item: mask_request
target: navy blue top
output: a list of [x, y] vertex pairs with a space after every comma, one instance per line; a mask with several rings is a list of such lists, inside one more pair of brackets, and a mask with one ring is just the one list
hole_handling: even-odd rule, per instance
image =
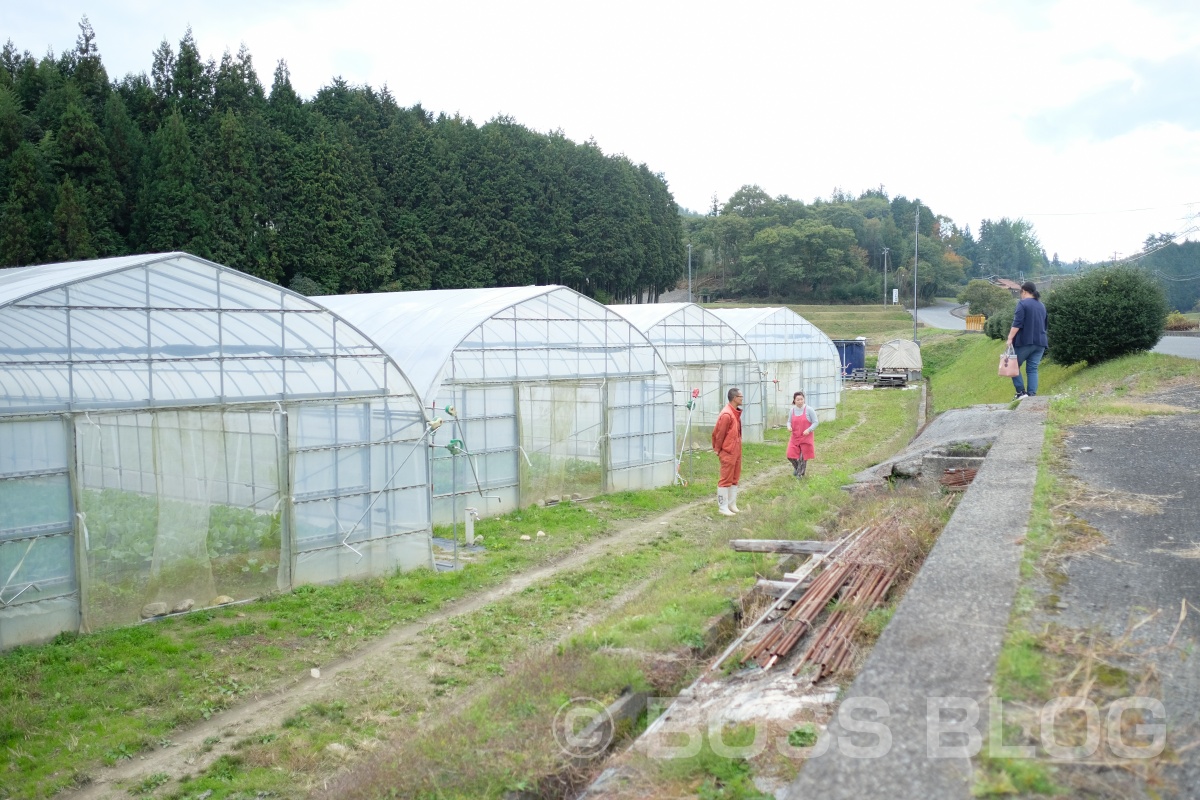
[[1025, 298], [1020, 300], [1016, 307], [1012, 326], [1019, 329], [1013, 341], [1014, 347], [1028, 345], [1048, 346], [1047, 323], [1047, 313], [1045, 307], [1039, 300], [1032, 298]]

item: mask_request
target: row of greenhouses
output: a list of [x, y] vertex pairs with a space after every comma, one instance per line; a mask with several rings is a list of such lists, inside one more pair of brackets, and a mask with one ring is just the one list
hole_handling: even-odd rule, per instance
[[743, 388], [745, 439], [760, 441], [765, 427], [783, 424], [794, 390], [804, 390], [823, 420], [834, 417], [840, 392], [838, 355], [829, 338], [787, 308], [707, 310], [691, 303], [607, 307], [561, 286], [452, 290], [308, 298], [186, 253], [169, 253], [0, 270], [0, 648], [46, 640], [60, 632], [94, 630], [183, 610], [246, 600], [274, 590], [434, 566], [433, 525], [462, 520], [467, 506], [486, 516], [537, 503], [671, 484], [680, 452], [705, 442], [730, 386]]

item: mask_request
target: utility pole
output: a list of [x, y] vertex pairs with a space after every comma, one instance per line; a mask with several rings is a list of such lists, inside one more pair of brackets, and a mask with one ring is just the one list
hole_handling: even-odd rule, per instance
[[888, 304], [887, 285], [889, 247], [883, 247], [884, 275], [884, 280], [883, 303], [884, 307], [886, 308]]
[[916, 214], [914, 240], [913, 293], [913, 313], [914, 325], [913, 342], [919, 344], [917, 333], [917, 269], [919, 254], [919, 212], [920, 206], [919, 201], [916, 204]]
[[688, 256], [688, 301], [689, 303], [693, 302], [692, 283], [692, 246], [690, 242], [687, 244]]

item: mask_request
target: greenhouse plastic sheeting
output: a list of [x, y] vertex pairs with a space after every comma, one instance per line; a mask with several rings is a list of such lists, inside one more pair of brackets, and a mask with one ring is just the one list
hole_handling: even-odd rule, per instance
[[[433, 454], [433, 515], [439, 524], [463, 519], [466, 507], [475, 507], [481, 515], [505, 512], [522, 505], [619, 488], [653, 488], [673, 481], [673, 426], [670, 375], [651, 342], [627, 321], [577, 292], [558, 285], [337, 296], [313, 298], [352, 322], [385, 348], [412, 380], [431, 416], [442, 416], [447, 422], [435, 435]], [[648, 408], [630, 409], [634, 401], [646, 403]]]
[[[691, 302], [608, 306], [645, 334], [658, 348], [670, 370], [674, 387], [676, 427], [681, 446], [691, 449], [711, 449], [711, 432], [718, 415], [727, 402], [727, 390], [733, 386], [741, 387], [744, 399], [742, 420], [743, 440], [750, 442], [762, 442], [764, 428], [763, 383], [756, 356], [752, 348], [738, 332], [709, 310]], [[699, 389], [697, 401], [690, 413], [687, 407], [693, 389]], [[681, 439], [687, 430], [687, 443]]]
[[407, 379], [388, 355], [352, 325], [300, 295], [188, 254], [170, 253], [0, 270], [0, 581], [0, 647], [46, 639], [61, 631], [134, 622], [154, 610], [245, 598], [301, 583], [389, 573], [400, 567], [432, 566], [425, 415]]
[[790, 309], [782, 307], [717, 309], [713, 312], [740, 333], [753, 348], [765, 377], [765, 403], [768, 426], [787, 426], [794, 391], [804, 391], [807, 403], [816, 411], [821, 421], [834, 420], [841, 395], [840, 357], [831, 339], [814, 325]]

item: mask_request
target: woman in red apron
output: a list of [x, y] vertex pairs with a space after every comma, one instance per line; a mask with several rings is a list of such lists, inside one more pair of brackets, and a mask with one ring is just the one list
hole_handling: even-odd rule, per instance
[[815, 457], [813, 432], [818, 425], [817, 415], [806, 403], [804, 392], [798, 391], [793, 394], [793, 406], [789, 419], [791, 434], [786, 455], [794, 468], [794, 475], [797, 479], [805, 477], [807, 461]]

